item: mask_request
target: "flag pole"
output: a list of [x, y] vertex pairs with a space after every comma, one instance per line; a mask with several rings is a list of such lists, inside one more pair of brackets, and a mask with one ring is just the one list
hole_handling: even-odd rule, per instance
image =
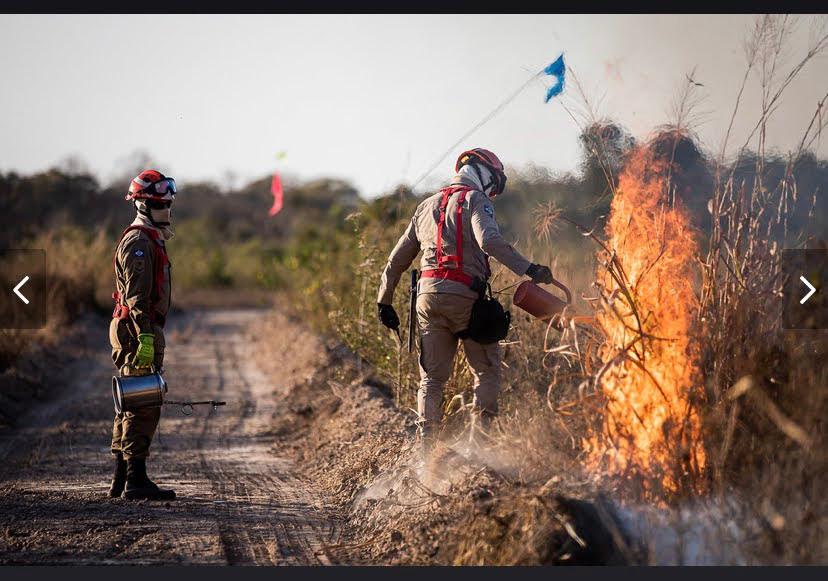
[[546, 67], [545, 67], [533, 75], [517, 89], [485, 116], [482, 120], [477, 123], [460, 138], [447, 149], [439, 158], [435, 160], [428, 170], [423, 173], [414, 183], [410, 188], [412, 193], [418, 185], [435, 170], [452, 151], [461, 144], [480, 128], [487, 123], [515, 99], [535, 80], [545, 73]]

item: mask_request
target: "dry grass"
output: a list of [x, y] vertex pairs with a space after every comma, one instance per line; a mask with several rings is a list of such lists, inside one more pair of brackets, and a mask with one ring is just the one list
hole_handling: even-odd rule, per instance
[[[30, 247], [44, 250], [46, 254], [45, 284], [47, 291], [45, 302], [45, 323], [42, 328], [29, 330], [9, 329], [0, 330], [0, 425], [13, 423], [32, 400], [44, 394], [43, 378], [56, 371], [72, 357], [78, 342], [77, 331], [71, 324], [84, 313], [103, 313], [108, 307], [109, 296], [100, 292], [102, 282], [101, 261], [111, 261], [109, 254], [109, 242], [102, 232], [90, 234], [74, 229], [67, 229], [46, 234], [32, 241]], [[54, 354], [62, 346], [63, 360], [53, 361]]]
[[[786, 87], [806, 65], [828, 47], [825, 20], [818, 21], [807, 54], [787, 68], [784, 64], [785, 44], [794, 23], [788, 16], [760, 17], [748, 45], [748, 66], [743, 87], [755, 67], [764, 104], [759, 120], [732, 161], [720, 155], [709, 209], [713, 219], [705, 254], [698, 257], [703, 276], [698, 288], [698, 322], [695, 341], [701, 347], [704, 394], [691, 403], [703, 420], [702, 435], [708, 463], [704, 476], [708, 484], [705, 498], [721, 507], [737, 505], [731, 512], [747, 530], [754, 523], [756, 533], [741, 540], [748, 561], [783, 563], [822, 563], [828, 556], [825, 538], [828, 503], [822, 493], [828, 460], [823, 424], [828, 410], [825, 332], [799, 332], [782, 330], [782, 289], [784, 282], [781, 248], [806, 248], [807, 226], [793, 221], [795, 211], [814, 207], [816, 192], [798, 192], [796, 170], [800, 158], [825, 125], [821, 101], [795, 152], [790, 153], [783, 179], [770, 183], [765, 173], [767, 123], [779, 106]], [[605, 248], [605, 266], [628, 309], [635, 311], [640, 300], [628, 284], [619, 258]], [[676, 131], [688, 134], [680, 119], [693, 119], [692, 104], [699, 102], [690, 94], [678, 99]], [[749, 182], [737, 177], [750, 148], [755, 152]], [[611, 296], [605, 293], [597, 304], [599, 312], [613, 313]], [[641, 492], [627, 486], [617, 492], [635, 497]], [[595, 407], [585, 406], [584, 416], [594, 417]], [[582, 371], [588, 366], [588, 357], [580, 356]], [[646, 342], [643, 332], [639, 330], [639, 344]]]
[[[560, 335], [513, 309], [513, 327], [504, 346], [504, 390], [497, 427], [488, 442], [487, 463], [510, 480], [506, 490], [554, 483], [555, 488], [596, 495], [599, 490], [631, 505], [642, 499], [664, 511], [648, 525], [655, 539], [668, 539], [680, 548], [671, 562], [816, 563], [828, 560], [825, 539], [828, 506], [824, 497], [826, 392], [825, 333], [785, 333], [781, 328], [781, 248], [804, 244], [790, 219], [794, 209], [813, 202], [814, 192], [798, 192], [796, 174], [799, 160], [826, 125], [822, 100], [796, 151], [791, 153], [785, 178], [770, 184], [765, 173], [767, 126], [792, 80], [825, 49], [828, 38], [817, 19], [811, 46], [801, 59], [786, 66], [784, 45], [794, 21], [784, 16], [758, 17], [756, 29], [747, 43], [748, 66], [732, 115], [735, 120], [743, 93], [756, 74], [763, 97], [763, 110], [753, 130], [731, 160], [722, 153], [709, 159], [715, 178], [712, 191], [694, 193], [709, 196], [711, 227], [694, 260], [701, 270], [694, 286], [697, 304], [690, 336], [699, 356], [699, 373], [686, 388], [693, 392], [689, 410], [700, 419], [701, 443], [707, 461], [702, 471], [698, 462], [687, 481], [687, 457], [679, 445], [670, 468], [620, 479], [587, 470], [584, 439], [600, 427], [608, 409], [601, 378], [614, 363], [606, 358], [607, 330], [580, 320]], [[402, 352], [375, 319], [373, 300], [386, 247], [376, 243], [401, 230], [407, 218], [404, 211], [381, 222], [356, 215], [353, 223], [359, 243], [337, 282], [320, 281], [308, 291], [307, 313], [327, 313], [331, 329], [376, 369], [383, 380], [394, 386], [396, 403], [403, 411], [415, 407], [417, 371], [415, 356]], [[536, 208], [535, 239], [522, 241], [521, 249], [538, 261], [558, 259], [552, 270], [575, 289], [590, 289], [588, 297], [580, 293], [574, 309], [580, 314], [627, 318], [642, 302], [626, 275], [626, 266], [606, 245], [603, 232], [591, 224], [576, 227], [584, 240], [583, 250], [563, 256], [550, 240], [560, 223], [573, 224], [552, 205]], [[675, 124], [661, 129], [660, 154], [669, 156], [665, 205], [672, 208], [683, 194], [672, 171], [679, 139], [692, 139], [692, 126], [702, 102], [691, 74], [674, 102]], [[467, 437], [471, 379], [460, 354], [446, 389], [444, 439], [459, 446]], [[544, 528], [532, 515], [537, 506], [527, 501], [524, 512], [513, 516], [525, 538], [506, 526], [517, 547], [531, 545], [531, 535]], [[617, 151], [603, 151], [600, 130], [590, 143], [613, 193], [617, 193]], [[507, 306], [516, 277], [498, 269], [492, 283]], [[485, 554], [487, 542], [463, 537], [459, 554]], [[657, 341], [642, 324], [632, 326], [634, 345]], [[600, 118], [587, 102], [575, 117], [594, 127]], [[405, 321], [407, 293], [397, 292], [396, 306]], [[685, 487], [658, 488], [668, 472]], [[750, 182], [740, 181], [748, 157], [754, 160]], [[706, 526], [687, 516], [688, 509], [709, 520]], [[517, 553], [498, 562], [523, 562]], [[701, 534], [707, 554], [699, 556]], [[733, 138], [731, 121], [725, 142]]]
[[68, 228], [43, 234], [32, 241], [30, 247], [45, 250], [46, 258], [45, 288], [47, 289], [45, 303], [45, 326], [36, 330], [21, 330], [7, 329], [0, 331], [0, 370], [4, 370], [14, 363], [17, 357], [33, 345], [51, 345], [60, 340], [69, 324], [83, 312], [103, 312], [111, 301], [108, 294], [103, 291], [105, 274], [111, 279], [111, 272], [102, 273], [100, 266], [103, 261], [111, 261], [109, 246], [110, 242], [103, 233], [89, 234], [77, 229]]

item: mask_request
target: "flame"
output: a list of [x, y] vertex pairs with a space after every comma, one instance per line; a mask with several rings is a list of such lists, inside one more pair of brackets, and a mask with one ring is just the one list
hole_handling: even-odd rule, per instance
[[[657, 159], [647, 146], [635, 149], [621, 174], [607, 227], [609, 250], [615, 254], [623, 272], [620, 284], [605, 268], [599, 268], [598, 279], [613, 309], [598, 313], [597, 319], [609, 338], [601, 357], [606, 365], [599, 384], [607, 403], [601, 429], [586, 441], [590, 464], [622, 477], [637, 476], [646, 490], [652, 491], [654, 482], [659, 482], [666, 491], [677, 492], [682, 484], [690, 482], [695, 488], [705, 464], [705, 455], [701, 444], [700, 421], [689, 396], [699, 383], [699, 350], [690, 333], [699, 307], [693, 284], [698, 276], [696, 265], [698, 246], [688, 213], [678, 200], [670, 203], [667, 172], [669, 165]], [[625, 286], [635, 306], [633, 310], [624, 291]]]

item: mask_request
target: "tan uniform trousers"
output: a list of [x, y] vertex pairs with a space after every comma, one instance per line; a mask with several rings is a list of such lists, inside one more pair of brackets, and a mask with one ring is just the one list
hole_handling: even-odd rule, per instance
[[[421, 379], [418, 394], [418, 409], [421, 433], [424, 438], [430, 438], [436, 435], [442, 416], [442, 403], [444, 387], [450, 376], [458, 343], [457, 333], [467, 328], [474, 299], [462, 295], [443, 293], [419, 294], [417, 301], [417, 313], [421, 339], [420, 369]], [[484, 345], [470, 339], [462, 339], [464, 351], [474, 377], [474, 390], [473, 407], [476, 412], [490, 416], [497, 414], [497, 399], [500, 391], [501, 377], [501, 351], [498, 343]]]
[[[151, 442], [160, 419], [161, 407], [147, 407], [131, 412], [116, 413], [113, 424], [111, 450], [113, 454], [122, 453], [125, 459], [139, 459], [148, 457]], [[132, 324], [127, 320], [113, 319], [110, 326], [110, 338], [113, 362], [119, 370], [133, 359], [137, 350], [137, 341], [129, 332], [127, 326]], [[161, 326], [153, 325], [155, 340], [155, 357], [154, 364], [157, 371], [163, 367], [165, 340]]]

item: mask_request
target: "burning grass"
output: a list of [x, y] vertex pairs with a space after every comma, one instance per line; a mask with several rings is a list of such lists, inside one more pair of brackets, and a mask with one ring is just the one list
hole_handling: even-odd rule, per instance
[[[368, 504], [350, 505], [363, 534], [384, 534], [362, 548], [374, 559], [403, 563], [518, 563], [565, 562], [580, 545], [562, 528], [556, 494], [592, 506], [605, 497], [605, 516], [575, 528], [607, 532], [617, 518], [621, 539], [609, 553], [628, 562], [679, 563], [822, 563], [826, 506], [819, 492], [826, 466], [821, 421], [826, 411], [824, 341], [812, 338], [801, 345], [781, 331], [776, 287], [742, 289], [733, 270], [763, 286], [775, 278], [779, 257], [758, 228], [741, 240], [752, 248], [735, 269], [720, 258], [714, 273], [703, 249], [736, 247], [731, 239], [707, 239], [686, 204], [681, 167], [669, 168], [661, 139], [657, 146], [632, 149], [619, 177], [606, 230], [581, 228], [583, 253], [566, 258], [595, 266], [595, 273], [554, 268], [557, 276], [583, 290], [595, 281], [594, 292], [576, 305], [580, 316], [560, 335], [513, 309], [513, 328], [504, 346], [504, 384], [500, 416], [485, 446], [488, 451], [474, 460], [489, 480], [479, 482], [467, 474], [443, 490], [427, 485], [415, 508], [393, 508], [412, 499], [404, 492], [421, 480], [396, 481]], [[373, 318], [373, 292], [383, 256], [375, 241], [390, 237], [387, 225], [365, 213], [353, 218], [354, 241], [336, 261], [346, 269], [323, 273], [305, 291], [306, 320], [326, 314], [327, 327], [360, 355], [355, 365], [362, 371], [372, 369], [393, 395], [401, 428], [350, 450], [359, 455], [359, 467], [341, 474], [320, 467], [319, 475], [366, 488], [409, 467], [417, 356], [405, 354]], [[472, 384], [461, 355], [446, 389], [443, 441], [462, 456], [468, 456], [468, 387]], [[785, 205], [774, 197], [754, 206], [722, 202], [735, 213], [728, 219], [735, 228], [757, 213], [769, 217]], [[738, 395], [729, 388], [749, 372], [756, 390]], [[509, 288], [518, 278], [498, 269], [494, 288]], [[554, 209], [544, 208], [538, 214], [569, 222]], [[532, 256], [543, 255], [545, 243], [532, 240]], [[787, 433], [803, 434], [811, 444], [805, 448]], [[399, 292], [397, 308], [403, 314], [407, 293]], [[493, 504], [469, 499], [492, 494]], [[349, 389], [338, 389], [340, 402], [348, 400]], [[603, 543], [590, 536], [590, 549]]]
[[[734, 159], [706, 154], [685, 123], [695, 118], [690, 108], [698, 102], [689, 83], [676, 102], [676, 124], [660, 130], [652, 141], [636, 144], [623, 138], [605, 145], [604, 138], [624, 136], [591, 114], [585, 130], [595, 166], [590, 171], [607, 179], [599, 191], [612, 197], [608, 220], [579, 226], [571, 212], [545, 200], [535, 211], [535, 239], [522, 239], [520, 248], [537, 262], [551, 262], [556, 276], [581, 292], [568, 327], [560, 335], [513, 309], [513, 326], [504, 347], [504, 383], [500, 416], [479, 461], [506, 479], [486, 488], [506, 504], [516, 498], [511, 516], [488, 514], [506, 521], [515, 546], [495, 540], [485, 519], [476, 530], [496, 551], [464, 536], [451, 553], [436, 552], [428, 558], [443, 562], [506, 562], [543, 562], [537, 551], [530, 560], [518, 548], [553, 538], [545, 524], [555, 517], [552, 505], [519, 495], [519, 491], [564, 491], [586, 501], [609, 497], [623, 526], [622, 537], [633, 536], [650, 548], [631, 547], [634, 562], [711, 563], [823, 563], [828, 559], [825, 482], [828, 465], [824, 425], [828, 404], [825, 333], [788, 333], [781, 328], [782, 248], [804, 248], [825, 184], [797, 174], [804, 167], [823, 167], [825, 162], [808, 162], [807, 150], [827, 123], [823, 99], [797, 150], [784, 160], [764, 151], [768, 123], [791, 79], [828, 45], [828, 34], [818, 30], [804, 59], [786, 68], [781, 56], [791, 24], [787, 17], [760, 17], [747, 45], [748, 67], [739, 96], [755, 73], [764, 99], [761, 117]], [[366, 209], [353, 220], [354, 234], [332, 256], [331, 274], [323, 264], [304, 289], [301, 302], [310, 319], [320, 319], [390, 386], [399, 410], [413, 408], [417, 369], [415, 356], [404, 353], [374, 319], [373, 291], [386, 253], [407, 221], [412, 200], [391, 200]], [[443, 442], [467, 454], [469, 374], [459, 356], [445, 392]], [[453, 496], [468, 491], [458, 485], [419, 508], [417, 524], [443, 540], [436, 528], [453, 526], [477, 510]], [[519, 278], [496, 268], [492, 288], [507, 291]], [[400, 465], [384, 448], [384, 463], [368, 481]], [[572, 229], [558, 224], [575, 224], [580, 243], [563, 244]], [[396, 308], [404, 314], [407, 294], [398, 292]], [[444, 507], [467, 512], [449, 517]], [[373, 523], [386, 522], [377, 508]], [[379, 456], [366, 451], [366, 463]], [[509, 306], [509, 292], [498, 296]], [[545, 520], [531, 516], [545, 510]]]
[[694, 288], [697, 279], [698, 234], [691, 225], [690, 216], [677, 200], [671, 204], [667, 162], [656, 158], [651, 148], [643, 145], [632, 152], [619, 179], [606, 229], [608, 240], [601, 253], [601, 265], [596, 283], [601, 307], [595, 318], [606, 338], [599, 355], [603, 364], [594, 381], [604, 401], [602, 428], [585, 441], [590, 466], [625, 478], [638, 478], [644, 488], [661, 498], [664, 491], [697, 491], [704, 487], [700, 476], [706, 463], [696, 399], [700, 382], [698, 337], [694, 337], [694, 323], [699, 310]]

